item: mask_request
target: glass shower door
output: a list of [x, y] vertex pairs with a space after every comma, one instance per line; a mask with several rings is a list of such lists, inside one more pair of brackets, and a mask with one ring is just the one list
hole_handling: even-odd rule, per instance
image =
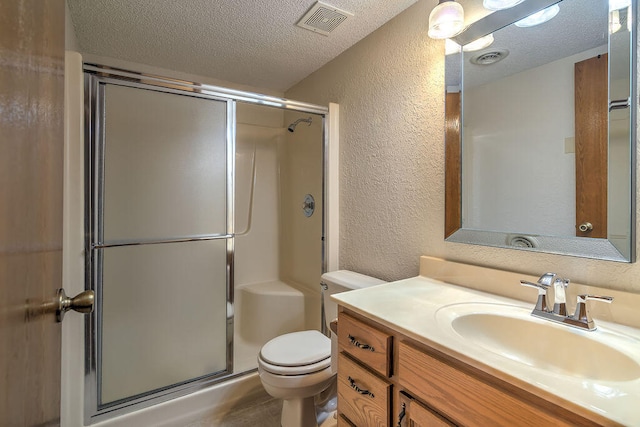
[[232, 101], [124, 82], [87, 75], [87, 88], [93, 95], [93, 141], [90, 147], [90, 225], [87, 248], [91, 287], [97, 292], [97, 309], [91, 322], [93, 348], [91, 364], [96, 402], [94, 413], [148, 400], [199, 380], [217, 378], [232, 373], [232, 349], [231, 268], [233, 249], [232, 193], [233, 175], [233, 138], [229, 128], [235, 117]]

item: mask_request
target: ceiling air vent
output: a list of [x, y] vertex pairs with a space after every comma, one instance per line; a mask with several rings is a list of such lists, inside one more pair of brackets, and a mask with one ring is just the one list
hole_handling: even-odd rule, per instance
[[497, 49], [489, 51], [481, 52], [473, 56], [470, 60], [473, 64], [482, 65], [490, 65], [498, 62], [504, 59], [509, 55], [509, 51], [506, 49]]
[[298, 26], [320, 34], [327, 35], [348, 18], [353, 16], [353, 14], [322, 2], [317, 1], [300, 20], [297, 24]]

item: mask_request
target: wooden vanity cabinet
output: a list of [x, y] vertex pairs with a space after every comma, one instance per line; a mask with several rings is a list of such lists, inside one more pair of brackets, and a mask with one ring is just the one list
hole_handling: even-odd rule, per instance
[[341, 307], [338, 322], [339, 357], [338, 362], [338, 425], [362, 427], [386, 426], [413, 427], [475, 426], [578, 426], [619, 425], [594, 413], [587, 413], [569, 402], [555, 402], [553, 396], [524, 389], [517, 384], [517, 378], [512, 382], [498, 378], [480, 369], [422, 343], [417, 342], [390, 328]]

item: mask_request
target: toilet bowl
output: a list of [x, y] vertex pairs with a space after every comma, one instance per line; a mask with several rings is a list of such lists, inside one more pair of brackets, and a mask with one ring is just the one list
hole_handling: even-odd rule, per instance
[[281, 421], [281, 427], [296, 427], [317, 426], [314, 400], [314, 396], [328, 388], [335, 377], [331, 367], [331, 340], [319, 332], [314, 330], [305, 331], [286, 334], [273, 339], [263, 346], [258, 357], [258, 369], [260, 378], [267, 393], [276, 398], [283, 399], [283, 411]]
[[[268, 394], [283, 401], [281, 427], [318, 427], [314, 400], [315, 396], [328, 389], [335, 381], [337, 370], [337, 344], [335, 335], [330, 339], [319, 331], [309, 330], [285, 334], [272, 339], [263, 346], [258, 357], [258, 372], [263, 385]], [[321, 283], [322, 287], [323, 321], [329, 322], [337, 317], [337, 305], [330, 300], [329, 295], [340, 292], [385, 283], [381, 280], [349, 271], [343, 270], [324, 274]]]

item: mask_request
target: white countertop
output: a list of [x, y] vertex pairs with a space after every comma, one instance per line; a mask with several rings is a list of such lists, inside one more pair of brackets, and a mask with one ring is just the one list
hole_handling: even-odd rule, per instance
[[[460, 303], [486, 303], [521, 307], [530, 312], [535, 304], [535, 299], [528, 303], [446, 283], [425, 277], [419, 276], [413, 278], [333, 295], [332, 299], [343, 306], [395, 330], [419, 342], [446, 350], [448, 354], [494, 374], [504, 373], [504, 379], [514, 378], [548, 394], [558, 396], [567, 401], [627, 426], [640, 426], [640, 378], [627, 381], [613, 381], [593, 380], [540, 369], [473, 345], [454, 333], [444, 323], [443, 316], [437, 315], [438, 309]], [[610, 332], [624, 337], [631, 343], [629, 348], [617, 348], [640, 365], [640, 331], [640, 329], [598, 320], [594, 318], [599, 330], [594, 332], [584, 331], [557, 324], [558, 328], [567, 328], [588, 339]], [[607, 364], [608, 360], [598, 360], [598, 363]], [[580, 348], [574, 348], [570, 351], [580, 352]], [[535, 318], [534, 321], [547, 322]]]

